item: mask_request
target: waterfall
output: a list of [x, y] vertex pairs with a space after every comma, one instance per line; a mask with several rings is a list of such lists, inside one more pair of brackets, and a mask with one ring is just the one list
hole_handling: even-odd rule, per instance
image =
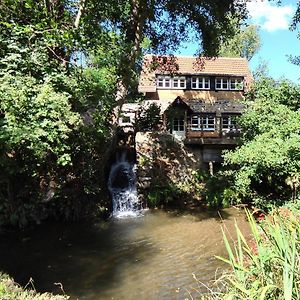
[[139, 203], [137, 194], [136, 185], [135, 165], [127, 160], [126, 152], [124, 152], [119, 155], [118, 154], [116, 162], [112, 165], [109, 176], [108, 183], [108, 187], [112, 197], [113, 209], [113, 216], [119, 218], [131, 217], [135, 217], [139, 215], [140, 211]]

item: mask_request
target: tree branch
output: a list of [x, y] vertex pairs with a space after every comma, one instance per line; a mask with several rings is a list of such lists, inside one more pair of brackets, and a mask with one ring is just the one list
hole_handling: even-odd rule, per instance
[[81, 17], [82, 17], [85, 7], [87, 0], [81, 0], [79, 4], [79, 7], [76, 17], [74, 24], [74, 27], [77, 29], [79, 26]]

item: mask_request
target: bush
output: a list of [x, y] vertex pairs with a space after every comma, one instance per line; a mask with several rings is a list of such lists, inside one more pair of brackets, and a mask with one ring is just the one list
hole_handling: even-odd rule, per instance
[[157, 185], [152, 188], [148, 195], [148, 203], [150, 207], [156, 207], [160, 205], [167, 205], [171, 202], [172, 202], [181, 195], [181, 191], [173, 184], [169, 184], [169, 185], [164, 187], [162, 186]]
[[248, 107], [239, 120], [243, 133], [240, 145], [233, 151], [228, 151], [224, 157], [224, 164], [233, 171], [233, 184], [240, 197], [243, 201], [251, 201], [256, 197], [258, 205], [262, 208], [274, 199], [295, 200], [299, 194], [298, 190], [300, 177], [300, 138], [299, 134], [300, 130], [300, 113], [299, 109], [300, 101], [300, 90], [299, 86], [283, 81], [276, 82], [268, 78], [260, 78], [256, 83], [247, 97], [247, 105]]
[[240, 203], [241, 200], [238, 198], [238, 194], [235, 189], [231, 186], [232, 178], [228, 172], [220, 171], [213, 176], [207, 178], [204, 193], [206, 205], [213, 207], [227, 207], [231, 205]]

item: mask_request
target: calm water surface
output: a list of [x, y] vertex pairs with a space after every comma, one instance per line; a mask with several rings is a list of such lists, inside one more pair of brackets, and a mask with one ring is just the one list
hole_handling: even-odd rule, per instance
[[230, 233], [234, 236], [234, 225], [235, 219], [244, 232], [249, 231], [244, 214], [233, 208], [221, 211], [222, 219], [217, 212], [188, 214], [181, 214], [159, 211], [146, 212], [144, 216], [135, 219], [111, 220], [97, 224], [79, 223], [69, 225], [54, 223], [41, 225], [39, 228], [19, 233], [0, 235], [0, 269], [10, 274], [18, 283], [25, 284], [33, 277], [35, 288], [39, 291], [48, 291], [59, 292], [58, 286], [54, 283], [61, 283], [66, 293], [73, 299], [87, 300], [114, 299], [191, 299], [190, 294], [196, 297], [207, 290], [193, 278], [193, 274], [205, 285], [215, 278], [216, 269], [224, 269], [224, 265], [213, 256], [226, 254], [222, 240], [221, 226], [225, 225]]

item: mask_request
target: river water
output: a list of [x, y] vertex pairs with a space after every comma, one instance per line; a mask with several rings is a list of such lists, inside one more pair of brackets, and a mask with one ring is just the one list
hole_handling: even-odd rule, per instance
[[[221, 226], [226, 226], [227, 230], [234, 236], [234, 226], [235, 220], [244, 233], [248, 231], [244, 213], [232, 208], [223, 210], [219, 213], [215, 212], [201, 212], [190, 214], [159, 211], [151, 211], [145, 212], [144, 216], [132, 219], [113, 219], [95, 224], [81, 222], [72, 224], [50, 223], [41, 225], [38, 228], [17, 233], [4, 234], [0, 235], [0, 269], [14, 277], [17, 282], [24, 285], [32, 278], [36, 289], [40, 291], [48, 291], [59, 292], [59, 287], [57, 283], [61, 283], [66, 293], [73, 299], [87, 300], [116, 299], [191, 299], [197, 297], [206, 292], [204, 285], [209, 285], [211, 280], [215, 278], [217, 269], [221, 272], [225, 267], [223, 263], [216, 259], [215, 255], [226, 255], [225, 249], [222, 239]], [[194, 279], [193, 273], [197, 277], [198, 281]]]

